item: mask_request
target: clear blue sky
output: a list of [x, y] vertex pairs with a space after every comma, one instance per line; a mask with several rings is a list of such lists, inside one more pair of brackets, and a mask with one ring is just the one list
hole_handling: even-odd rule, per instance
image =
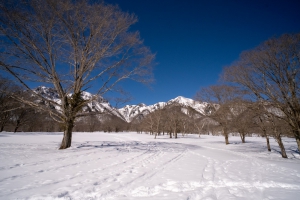
[[152, 52], [156, 53], [156, 65], [154, 71], [155, 80], [150, 89], [146, 86], [128, 81], [122, 83], [125, 89], [131, 93], [133, 99], [130, 104], [144, 103], [148, 105], [161, 101], [167, 101], [178, 96], [193, 98], [198, 89], [209, 85], [216, 84], [223, 67], [228, 65], [237, 60], [241, 52], [255, 47], [272, 36], [279, 36], [284, 33], [295, 33], [300, 32], [300, 0], [106, 0], [105, 3], [118, 4], [123, 11], [134, 13], [138, 16], [139, 22], [131, 28], [135, 30], [139, 30], [146, 46], [150, 47]]

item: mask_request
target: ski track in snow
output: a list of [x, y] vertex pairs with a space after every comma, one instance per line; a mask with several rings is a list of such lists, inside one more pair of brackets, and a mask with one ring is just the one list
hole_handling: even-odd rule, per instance
[[[0, 142], [0, 199], [73, 199], [191, 199], [297, 199], [300, 194], [300, 163], [299, 156], [295, 151], [295, 146], [292, 139], [284, 139], [289, 159], [282, 159], [276, 151], [268, 152], [262, 148], [264, 144], [264, 138], [247, 138], [251, 142], [244, 144], [239, 143], [238, 137], [230, 137], [235, 143], [228, 145], [223, 144], [223, 137], [209, 136], [198, 137], [193, 135], [184, 138], [170, 139], [165, 136], [160, 136], [156, 140], [151, 136], [143, 134], [127, 133], [110, 134], [106, 133], [75, 133], [73, 139], [73, 146], [67, 150], [59, 151], [57, 148], [62, 136], [57, 135], [49, 140], [41, 133], [37, 136], [33, 135], [23, 136], [3, 133]], [[272, 142], [272, 147], [276, 148], [276, 143]]]

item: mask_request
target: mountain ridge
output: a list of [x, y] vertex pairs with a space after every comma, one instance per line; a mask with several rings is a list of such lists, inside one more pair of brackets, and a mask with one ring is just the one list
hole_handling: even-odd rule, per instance
[[[121, 108], [116, 108], [112, 106], [108, 101], [101, 96], [92, 94], [83, 90], [82, 94], [82, 98], [86, 100], [95, 99], [90, 102], [83, 108], [83, 112], [102, 112], [107, 111], [111, 114], [116, 116], [129, 123], [139, 115], [145, 116], [150, 113], [163, 108], [169, 105], [177, 104], [183, 107], [190, 107], [200, 113], [204, 113], [204, 110], [208, 103], [196, 101], [192, 99], [181, 96], [179, 96], [166, 102], [159, 102], [151, 105], [147, 105], [142, 103], [135, 105], [126, 105]], [[43, 86], [40, 86], [33, 90], [35, 91], [33, 92], [38, 93], [45, 98], [50, 99], [58, 103], [60, 102], [59, 96], [55, 89]]]

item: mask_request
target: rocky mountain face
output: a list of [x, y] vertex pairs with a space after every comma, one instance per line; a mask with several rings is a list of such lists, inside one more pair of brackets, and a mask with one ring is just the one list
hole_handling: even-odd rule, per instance
[[[199, 102], [185, 97], [179, 96], [166, 102], [159, 102], [155, 104], [151, 105], [146, 105], [142, 103], [137, 105], [127, 105], [122, 108], [117, 109], [111, 106], [109, 102], [100, 96], [93, 95], [88, 92], [83, 92], [82, 95], [83, 99], [89, 100], [90, 99], [95, 99], [90, 102], [83, 108], [83, 112], [106, 112], [116, 116], [127, 122], [130, 122], [137, 117], [143, 117], [150, 113], [163, 108], [170, 105], [176, 104], [182, 106], [184, 109], [189, 107], [193, 109], [198, 112], [203, 114], [208, 103]], [[54, 89], [43, 86], [41, 86], [33, 90], [37, 93], [48, 99], [49, 99], [58, 103], [60, 102], [58, 93]], [[58, 109], [60, 108], [55, 108]]]
[[[91, 112], [108, 113], [116, 116], [126, 121], [124, 117], [119, 113], [118, 109], [115, 108], [111, 106], [109, 102], [102, 97], [98, 95], [92, 95], [91, 93], [87, 92], [83, 91], [85, 92], [82, 92], [82, 97], [84, 100], [88, 100], [93, 99], [93, 100], [83, 107], [83, 112]], [[59, 95], [55, 89], [43, 86], [40, 86], [33, 91], [43, 96], [44, 98], [60, 103]], [[59, 106], [55, 106], [55, 109], [60, 110]]]
[[156, 110], [161, 109], [165, 107], [170, 105], [175, 104], [179, 105], [185, 108], [191, 107], [192, 108], [196, 111], [203, 114], [205, 109], [207, 105], [207, 103], [198, 102], [191, 99], [180, 96], [176, 97], [177, 98], [172, 99], [167, 102], [161, 102], [151, 105], [148, 106], [144, 104], [132, 105], [126, 105], [125, 107], [118, 109], [120, 114], [124, 117], [127, 122], [131, 122], [134, 118], [140, 115], [144, 116]]

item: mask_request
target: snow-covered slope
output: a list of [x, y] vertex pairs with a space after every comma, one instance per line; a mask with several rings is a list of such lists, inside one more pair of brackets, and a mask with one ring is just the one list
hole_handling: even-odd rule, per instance
[[[92, 95], [91, 93], [83, 91], [82, 93], [82, 97], [84, 100], [88, 100], [93, 99], [92, 101], [88, 103], [84, 108], [83, 106], [83, 112], [106, 112], [115, 115], [124, 120], [125, 120], [123, 116], [119, 113], [118, 109], [115, 108], [111, 106], [109, 102], [102, 97], [98, 95]], [[49, 99], [58, 103], [60, 103], [59, 95], [58, 94], [55, 89], [46, 87], [44, 86], [40, 86], [34, 90], [37, 93], [43, 96], [44, 98]], [[61, 109], [57, 106], [54, 108], [58, 110]]]
[[153, 105], [150, 105], [148, 106], [142, 103], [137, 105], [126, 105], [125, 107], [118, 109], [120, 114], [123, 115], [124, 119], [128, 122], [130, 122], [136, 117], [139, 115], [146, 115], [159, 109], [164, 107], [167, 104], [164, 102], [160, 102]]
[[151, 105], [148, 106], [144, 104], [132, 105], [127, 105], [124, 107], [119, 109], [119, 113], [123, 115], [127, 122], [131, 122], [133, 119], [139, 115], [146, 115], [159, 109], [163, 108], [168, 105], [177, 104], [185, 108], [190, 107], [199, 112], [200, 113], [204, 113], [204, 109], [207, 105], [207, 103], [206, 103], [195, 101], [191, 99], [180, 96], [176, 97], [177, 98], [172, 99], [167, 102], [161, 102]]
[[62, 138], [62, 133], [2, 133], [0, 135], [0, 200], [67, 200], [106, 200], [164, 200], [181, 199], [198, 200], [202, 199], [241, 200], [249, 199], [254, 200], [294, 200], [299, 199], [300, 191], [300, 156], [297, 152], [297, 145], [294, 138], [283, 138], [283, 142], [286, 147], [288, 159], [283, 159], [279, 153], [280, 149], [273, 138], [270, 138], [271, 152], [267, 152], [265, 138], [257, 137], [247, 137], [247, 143], [241, 143], [240, 137], [230, 136], [231, 145], [224, 145], [224, 137], [220, 136], [203, 135], [200, 137], [196, 135], [178, 135], [178, 139], [169, 139], [167, 135], [162, 135], [155, 139], [147, 134], [125, 133], [105, 133], [101, 132], [87, 133], [74, 133], [72, 139], [72, 147], [61, 151], [57, 150]]
[[183, 97], [182, 96], [178, 96], [178, 97], [167, 102], [168, 105], [175, 103], [177, 103], [182, 106], [185, 107], [190, 107], [194, 109], [200, 113], [204, 113], [204, 110], [207, 105], [207, 103], [206, 102], [202, 102], [196, 101], [192, 99]]

